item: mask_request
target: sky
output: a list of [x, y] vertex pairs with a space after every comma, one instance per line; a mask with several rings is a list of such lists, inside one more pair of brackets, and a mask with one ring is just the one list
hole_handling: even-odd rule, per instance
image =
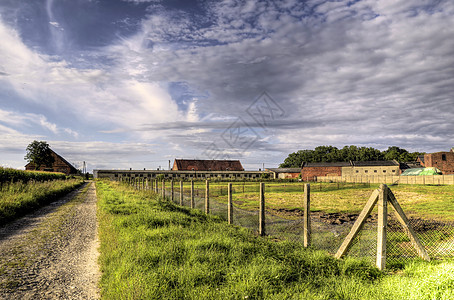
[[89, 169], [166, 169], [175, 158], [202, 159], [239, 159], [247, 170], [279, 166], [289, 153], [322, 145], [332, 145], [340, 148], [346, 145], [373, 147], [382, 150], [396, 146], [412, 151], [436, 152], [449, 150], [454, 144], [454, 2], [450, 0], [366, 0], [360, 1], [230, 0], [0, 0], [0, 166], [24, 169], [26, 146], [34, 140], [47, 141], [52, 149], [80, 169], [84, 160]]

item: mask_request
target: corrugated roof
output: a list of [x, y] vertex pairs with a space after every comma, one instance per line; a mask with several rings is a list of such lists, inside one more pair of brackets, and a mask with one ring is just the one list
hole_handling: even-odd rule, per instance
[[342, 167], [355, 166], [359, 167], [376, 166], [399, 166], [399, 163], [396, 161], [352, 161], [350, 162], [327, 162], [307, 163], [303, 163], [304, 168], [305, 167]]
[[277, 173], [299, 173], [301, 172], [301, 168], [267, 168], [267, 170]]
[[206, 160], [184, 159], [175, 159], [174, 163], [173, 170], [185, 170], [192, 171], [190, 170], [201, 171], [245, 171], [241, 164], [239, 160]]
[[354, 161], [353, 164], [355, 166], [399, 166], [399, 164], [397, 161], [393, 160], [389, 160], [385, 161]]
[[340, 167], [351, 166], [350, 162], [324, 162], [308, 163], [304, 162], [306, 163], [303, 163], [303, 167]]

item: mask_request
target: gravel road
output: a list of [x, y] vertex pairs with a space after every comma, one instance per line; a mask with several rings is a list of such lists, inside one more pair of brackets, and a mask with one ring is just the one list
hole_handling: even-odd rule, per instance
[[0, 299], [99, 299], [98, 282], [101, 275], [97, 264], [99, 243], [97, 233], [96, 204], [96, 190], [93, 182], [89, 182], [61, 199], [35, 212], [7, 225], [0, 227]]

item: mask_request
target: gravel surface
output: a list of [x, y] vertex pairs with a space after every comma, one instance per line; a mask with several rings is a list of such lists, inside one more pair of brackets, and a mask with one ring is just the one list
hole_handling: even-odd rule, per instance
[[35, 212], [7, 225], [0, 227], [0, 299], [99, 299], [98, 282], [101, 275], [97, 264], [99, 243], [97, 233], [96, 204], [96, 190], [93, 182], [89, 182], [78, 189], [57, 201]]

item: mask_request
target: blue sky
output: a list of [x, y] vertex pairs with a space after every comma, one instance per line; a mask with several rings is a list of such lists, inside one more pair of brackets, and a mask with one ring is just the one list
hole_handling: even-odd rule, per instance
[[25, 147], [33, 140], [45, 140], [58, 153], [78, 167], [86, 160], [89, 169], [118, 168], [155, 169], [160, 166], [166, 168], [173, 158], [240, 159], [246, 168], [276, 167], [290, 152], [322, 145], [353, 145], [373, 147], [383, 150], [394, 145], [413, 151], [448, 151], [454, 144], [454, 5], [452, 1], [403, 0], [363, 1], [276, 1], [90, 0], [0, 0], [0, 165], [17, 168], [24, 168]]

